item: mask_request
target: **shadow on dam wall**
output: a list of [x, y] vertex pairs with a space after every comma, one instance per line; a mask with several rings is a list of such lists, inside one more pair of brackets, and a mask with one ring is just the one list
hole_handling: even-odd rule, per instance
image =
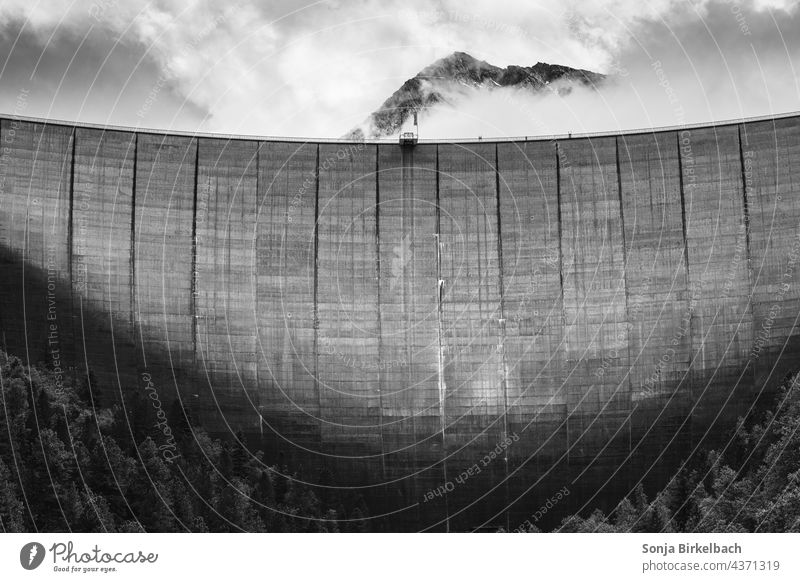
[[28, 360], [53, 362], [55, 348], [62, 368], [80, 378], [93, 370], [102, 406], [118, 401], [120, 393], [144, 389], [147, 375], [165, 405], [178, 396], [193, 418], [214, 435], [232, 438], [238, 431], [318, 488], [347, 488], [366, 498], [376, 529], [472, 530], [484, 526], [517, 527], [566, 487], [567, 494], [536, 524], [547, 528], [569, 513], [611, 508], [641, 480], [650, 491], [662, 486], [681, 461], [706, 446], [724, 446], [728, 430], [798, 366], [797, 319], [800, 312], [797, 264], [800, 260], [800, 121], [793, 117], [690, 129], [555, 140], [427, 144], [299, 143], [153, 134], [2, 119], [0, 173], [0, 321], [5, 349]]
[[[354, 498], [363, 497], [372, 515], [370, 527], [377, 530], [469, 531], [477, 527], [519, 527], [566, 487], [568, 493], [536, 525], [554, 528], [565, 515], [598, 508], [608, 511], [642, 479], [649, 491], [660, 487], [692, 450], [685, 403], [657, 397], [627, 416], [621, 430], [602, 428], [589, 433], [595, 441], [570, 444], [568, 426], [588, 426], [612, 420], [601, 415], [573, 415], [571, 419], [529, 427], [511, 424], [508, 441], [501, 439], [496, 417], [478, 420], [485, 427], [463, 443], [448, 443], [448, 469], [432, 454], [427, 466], [413, 465], [390, 481], [369, 473], [375, 460], [326, 456], [288, 445], [286, 435], [274, 434], [266, 419], [262, 427], [236, 423], [236, 419], [253, 415], [257, 394], [211, 394], [209, 378], [200, 364], [196, 369], [177, 353], [166, 353], [141, 341], [140, 331], [109, 314], [96, 310], [69, 293], [68, 282], [20, 260], [18, 254], [3, 248], [0, 253], [0, 267], [6, 276], [0, 278], [0, 326], [3, 349], [26, 360], [59, 371], [74, 384], [89, 383], [97, 407], [118, 405], [134, 391], [149, 397], [148, 386], [153, 387], [165, 412], [178, 395], [188, 415], [219, 438], [246, 438], [252, 451], [263, 450], [266, 463], [279, 465], [324, 496], [324, 488], [347, 490]], [[476, 443], [482, 431], [497, 439], [484, 446]], [[382, 461], [391, 465], [394, 457], [389, 453]], [[152, 437], [157, 440], [162, 436], [154, 427]], [[448, 493], [448, 506], [443, 505], [443, 492]], [[429, 446], [441, 452], [441, 442]], [[215, 404], [201, 405], [202, 398]]]

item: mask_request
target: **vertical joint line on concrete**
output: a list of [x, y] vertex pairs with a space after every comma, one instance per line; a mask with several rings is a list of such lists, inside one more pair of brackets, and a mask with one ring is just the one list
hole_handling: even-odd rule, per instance
[[379, 411], [379, 434], [381, 450], [381, 468], [383, 481], [386, 482], [385, 445], [383, 431], [383, 408], [382, 389], [384, 381], [384, 375], [381, 371], [381, 358], [383, 353], [381, 307], [381, 256], [380, 233], [380, 211], [379, 162], [380, 146], [376, 143], [375, 148], [375, 222], [376, 263], [375, 261], [376, 272], [378, 347], [378, 389]]
[[190, 313], [192, 320], [193, 358], [196, 366], [197, 360], [197, 349], [198, 345], [197, 336], [198, 332], [197, 311], [197, 301], [196, 297], [197, 289], [197, 220], [198, 179], [199, 161], [199, 139], [195, 139], [195, 152], [194, 175], [193, 198], [192, 225], [191, 278]]
[[[77, 127], [73, 127], [70, 140], [71, 144], [70, 173], [68, 221], [68, 267], [69, 289], [69, 296], [68, 300], [70, 304], [72, 315], [69, 322], [71, 337], [75, 340], [74, 294], [73, 263], [74, 251], [73, 247], [74, 241], [74, 228], [73, 224], [74, 216], [74, 201], [75, 167]], [[77, 385], [78, 366], [74, 365], [72, 374], [73, 384]], [[76, 349], [74, 355], [77, 364], [78, 353]], [[88, 379], [88, 367], [87, 369], [87, 381]], [[47, 264], [44, 260], [42, 264]]]
[[[625, 300], [625, 311], [626, 319], [624, 323], [626, 330], [625, 336], [627, 345], [628, 360], [630, 363], [630, 343], [629, 326], [633, 324], [630, 319], [630, 299], [629, 286], [627, 281], [628, 265], [628, 256], [622, 188], [620, 155], [619, 150], [619, 136], [615, 137], [615, 150], [618, 198], [621, 228], [623, 267], [623, 274], [622, 272]], [[629, 398], [632, 398], [632, 385], [630, 369], [626, 373], [628, 378]], [[626, 145], [626, 151], [628, 151], [627, 144]]]
[[682, 158], [680, 139], [680, 134], [676, 131], [676, 137], [678, 160], [679, 192], [680, 196], [683, 242], [685, 273], [687, 285], [687, 291], [689, 291], [691, 298], [691, 283], [689, 275], [688, 237], [687, 231], [686, 212]]
[[566, 329], [566, 315], [564, 297], [564, 278], [563, 273], [564, 267], [562, 225], [561, 192], [561, 151], [558, 141], [555, 142], [556, 164], [557, 225], [559, 264], [559, 285], [561, 294], [562, 312], [563, 323]]
[[[689, 342], [689, 351], [690, 357], [694, 358], [692, 342], [692, 334], [694, 318], [694, 310], [692, 303], [694, 300], [689, 265], [688, 242], [688, 230], [687, 228], [684, 177], [683, 172], [681, 144], [681, 133], [675, 131], [676, 138], [678, 162], [679, 188], [681, 207], [681, 216], [683, 240], [686, 289], [688, 294], [689, 324], [689, 329], [687, 333], [687, 337]], [[690, 446], [693, 446], [693, 414], [688, 414]], [[691, 378], [689, 378], [688, 392], [694, 409], [696, 403]]]
[[[412, 200], [412, 208], [411, 215], [413, 220], [414, 183], [413, 168], [413, 148], [400, 147], [400, 176], [401, 196], [400, 233], [405, 233], [406, 225], [405, 221], [406, 205], [408, 201]], [[407, 310], [405, 280], [403, 280], [402, 289], [402, 306], [405, 319], [404, 335], [406, 362], [412, 361], [412, 351], [409, 344], [409, 326]], [[410, 371], [410, 367], [405, 365], [405, 378], [409, 386], [413, 384], [414, 380]], [[412, 434], [416, 435], [416, 412], [411, 417], [411, 428]], [[414, 446], [412, 455], [414, 466], [418, 466], [418, 449]], [[413, 480], [414, 493], [416, 496], [419, 479], [416, 475]], [[420, 506], [417, 504], [417, 519], [420, 520]], [[415, 296], [412, 292], [412, 301]], [[412, 308], [412, 314], [416, 312]]]
[[[255, 187], [254, 206], [252, 211], [255, 218], [253, 234], [253, 255], [252, 274], [253, 278], [252, 288], [254, 292], [253, 296], [256, 309], [258, 312], [258, 228], [259, 206], [260, 178], [260, 152], [262, 142], [256, 141], [255, 159], [256, 163], [255, 178]], [[264, 443], [263, 434], [263, 426], [264, 422], [261, 401], [260, 376], [260, 343], [258, 331], [259, 329], [258, 320], [256, 317], [255, 322], [254, 346], [253, 344], [255, 364], [255, 386], [257, 401], [259, 421], [259, 432], [261, 436], [261, 443], [262, 447]]]
[[[319, 251], [319, 209], [320, 163], [320, 146], [318, 142], [316, 147], [314, 173], [315, 175], [315, 189], [313, 235], [313, 331], [314, 357], [314, 388], [317, 401], [318, 411], [318, 415], [320, 419], [322, 416], [322, 406], [319, 382], [319, 318], [318, 295], [318, 273]], [[322, 419], [320, 420], [317, 428], [320, 432], [320, 447], [322, 450]]]
[[[435, 159], [436, 195], [435, 215], [436, 231], [436, 251], [437, 279], [436, 283], [437, 291], [437, 325], [438, 351], [438, 368], [437, 372], [438, 380], [440, 427], [442, 439], [442, 460], [443, 482], [447, 484], [447, 460], [445, 403], [446, 389], [444, 382], [444, 366], [442, 336], [442, 303], [443, 287], [441, 265], [441, 226], [440, 193], [439, 148], [437, 143]], [[449, 503], [445, 494], [446, 530], [449, 534], [450, 528]]]
[[[501, 378], [503, 398], [503, 441], [507, 442], [509, 437], [508, 420], [508, 412], [509, 408], [507, 379], [508, 373], [505, 347], [506, 331], [504, 296], [504, 263], [502, 239], [502, 230], [499, 163], [498, 144], [495, 142], [495, 158], [494, 162], [495, 178], [497, 241], [500, 319], [499, 326], [500, 353]], [[503, 458], [504, 464], [504, 488], [505, 498], [504, 509], [506, 530], [510, 532], [509, 501], [508, 479], [509, 475], [508, 464], [508, 451], [505, 449]]]
[[76, 132], [77, 128], [73, 127], [70, 139], [71, 146], [70, 173], [68, 212], [67, 238], [68, 266], [68, 274], [70, 289], [70, 298], [72, 297], [73, 283], [73, 265], [74, 251], [73, 247], [74, 237], [74, 228], [73, 224], [74, 216], [74, 186], [76, 138]]
[[[618, 196], [621, 228], [623, 263], [623, 281], [625, 297], [625, 335], [627, 346], [628, 362], [631, 362], [630, 330], [633, 324], [630, 318], [630, 307], [629, 286], [627, 280], [628, 267], [627, 240], [625, 226], [624, 208], [622, 191], [621, 168], [619, 146], [619, 137], [615, 135], [615, 150]], [[626, 372], [628, 387], [628, 404], [632, 406], [633, 396], [633, 385], [631, 377], [631, 370], [630, 366]], [[629, 436], [628, 440], [629, 444], [629, 453], [632, 449], [632, 429], [630, 417], [625, 421], [628, 426]], [[628, 147], [626, 142], [626, 151], [629, 151]]]
[[[1, 343], [3, 351], [8, 352], [8, 349], [6, 339], [6, 335], [4, 330], [7, 329], [6, 325], [3, 319], [2, 310], [0, 310], [0, 330], [2, 330], [2, 343]], [[0, 143], [3, 143], [3, 122], [0, 118]], [[4, 252], [11, 252], [10, 241], [9, 242], [9, 247], [1, 250]], [[6, 192], [5, 188], [0, 189], [0, 193], [5, 194]]]
[[743, 207], [743, 216], [745, 232], [746, 254], [747, 269], [749, 284], [748, 304], [752, 315], [754, 284], [751, 261], [750, 220], [750, 216], [747, 179], [744, 154], [742, 139], [742, 124], [737, 124], [740, 164], [742, 185]]
[[[559, 250], [559, 284], [561, 300], [561, 315], [563, 323], [563, 331], [565, 337], [567, 333], [567, 325], [566, 310], [564, 288], [564, 277], [563, 275], [564, 267], [562, 221], [561, 198], [561, 149], [558, 141], [555, 141], [556, 165], [556, 183], [557, 205], [558, 240]], [[567, 464], [569, 464], [570, 459], [569, 455], [571, 448], [569, 440], [569, 418], [570, 412], [567, 407], [567, 417], [564, 423], [566, 435], [566, 447]], [[565, 344], [566, 337], [561, 341]]]
[[[313, 233], [314, 254], [313, 273], [314, 280], [313, 289], [313, 300], [314, 304], [313, 308], [315, 337], [315, 354], [317, 353], [318, 331], [319, 326], [318, 317], [318, 261], [319, 239], [318, 221], [319, 219], [319, 189], [320, 173], [319, 169], [320, 151], [320, 147], [318, 143], [316, 146], [315, 167], [315, 203]], [[315, 368], [315, 376], [317, 371]]]
[[503, 253], [502, 240], [502, 229], [500, 209], [500, 184], [499, 167], [498, 144], [495, 144], [495, 160], [494, 164], [495, 182], [496, 214], [497, 242], [498, 263], [499, 273], [499, 296], [500, 316], [502, 320], [505, 316], [504, 293]]
[[132, 176], [131, 191], [131, 208], [130, 247], [129, 258], [130, 264], [129, 268], [130, 272], [130, 320], [132, 339], [135, 335], [136, 291], [136, 254], [135, 239], [136, 217], [136, 197], [137, 179], [138, 157], [138, 149], [139, 133], [134, 133], [134, 150]]

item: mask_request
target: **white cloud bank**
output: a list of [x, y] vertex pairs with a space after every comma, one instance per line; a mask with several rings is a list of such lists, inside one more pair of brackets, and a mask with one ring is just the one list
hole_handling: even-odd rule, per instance
[[[128, 125], [153, 125], [168, 128], [268, 135], [339, 136], [359, 122], [403, 82], [432, 61], [459, 49], [498, 66], [542, 61], [598, 71], [626, 73], [602, 92], [576, 91], [564, 99], [551, 96], [529, 97], [508, 91], [479, 96], [453, 111], [441, 110], [423, 120], [422, 132], [425, 137], [516, 135], [607, 130], [763, 114], [798, 108], [798, 79], [795, 64], [800, 53], [796, 4], [782, 0], [743, 2], [666, 0], [644, 3], [637, 0], [573, 1], [554, 8], [552, 2], [473, 2], [467, 6], [454, 0], [389, 2], [374, 0], [313, 2], [303, 6], [286, 0], [266, 3], [248, 0], [229, 5], [208, 0], [136, 2], [97, 0], [91, 2], [6, 0], [0, 6], [0, 36], [8, 58], [0, 73], [0, 109], [10, 112], [20, 86], [32, 87], [29, 114]], [[155, 86], [163, 87], [143, 117], [141, 108]]]

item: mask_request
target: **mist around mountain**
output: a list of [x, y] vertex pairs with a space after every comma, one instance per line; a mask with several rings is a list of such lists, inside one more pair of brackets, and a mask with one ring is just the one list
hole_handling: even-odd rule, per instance
[[[312, 490], [297, 471], [282, 463], [271, 465], [265, 462], [263, 443], [248, 442], [242, 433], [227, 439], [211, 438], [176, 401], [157, 411], [152, 398], [131, 386], [125, 388], [125, 402], [106, 408], [99, 407], [94, 395], [99, 385], [91, 372], [82, 380], [79, 374], [57, 374], [51, 363], [30, 365], [0, 349], [0, 464], [0, 533], [13, 532], [320, 532], [363, 532], [369, 528], [369, 512], [363, 499], [354, 490], [327, 488]], [[336, 485], [331, 474], [310, 476], [311, 480]], [[166, 422], [161, 416], [167, 409]]]
[[455, 107], [472, 96], [500, 88], [513, 88], [533, 95], [549, 92], [562, 96], [569, 95], [575, 87], [596, 88], [606, 80], [605, 75], [586, 70], [539, 62], [532, 66], [520, 66], [512, 65], [502, 68], [477, 59], [464, 52], [456, 52], [451, 55], [436, 61], [408, 80], [359, 125], [346, 134], [344, 138], [357, 140], [382, 138], [398, 134], [406, 126], [413, 122], [414, 111], [418, 113], [421, 119], [439, 104]]

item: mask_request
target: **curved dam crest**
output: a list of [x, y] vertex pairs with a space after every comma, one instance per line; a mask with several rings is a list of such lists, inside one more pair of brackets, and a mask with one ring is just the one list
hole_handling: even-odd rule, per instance
[[370, 512], [392, 528], [473, 529], [489, 526], [517, 527], [557, 492], [567, 491], [546, 519], [595, 507], [613, 507], [637, 482], [662, 486], [677, 464], [705, 443], [713, 443], [797, 368], [800, 237], [800, 116], [607, 136], [468, 143], [311, 143], [136, 132], [0, 118], [0, 245], [4, 279], [0, 292], [3, 348], [32, 362], [44, 361], [92, 384], [104, 406], [149, 384], [165, 405], [176, 398], [198, 424], [215, 434], [241, 434], [300, 471], [298, 478], [326, 487], [348, 487], [369, 499]]

